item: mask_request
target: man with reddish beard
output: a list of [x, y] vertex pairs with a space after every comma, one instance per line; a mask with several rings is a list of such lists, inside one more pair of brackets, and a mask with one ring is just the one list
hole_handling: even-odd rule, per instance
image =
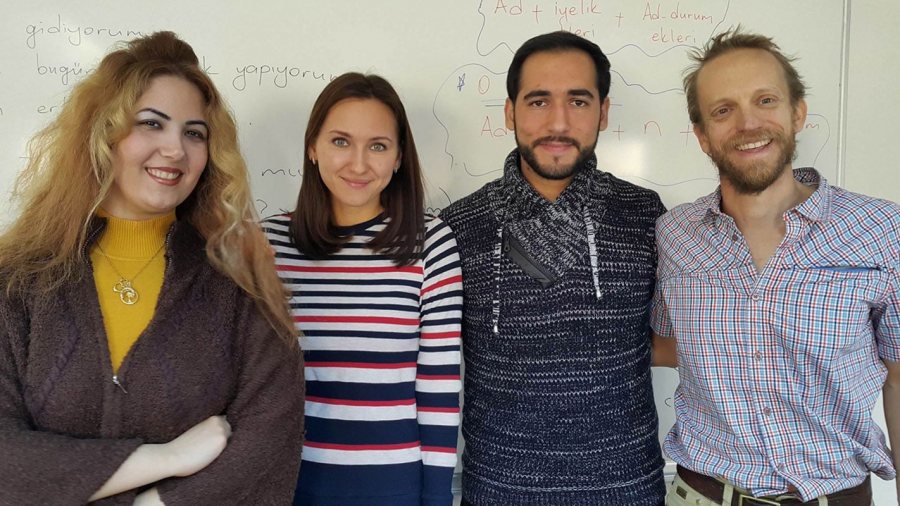
[[653, 291], [656, 262], [654, 226], [664, 209], [658, 195], [599, 170], [594, 152], [599, 132], [608, 126], [610, 63], [595, 44], [571, 33], [555, 32], [530, 39], [516, 52], [507, 75], [506, 126], [515, 131], [517, 147], [506, 159], [503, 176], [446, 209], [441, 215], [457, 235], [464, 280], [463, 334], [465, 366], [463, 422], [463, 505], [661, 506], [665, 492], [650, 372], [649, 308]]
[[656, 333], [654, 363], [679, 366], [680, 382], [675, 395], [676, 424], [665, 440], [666, 453], [678, 463], [678, 474], [666, 500], [668, 505], [720, 505], [824, 504], [842, 506], [871, 505], [870, 472], [884, 479], [893, 479], [900, 452], [892, 455], [870, 413], [882, 388], [890, 438], [900, 443], [900, 205], [831, 187], [813, 168], [792, 169], [796, 135], [806, 119], [805, 86], [792, 63], [769, 38], [736, 30], [718, 35], [692, 57], [696, 62], [684, 79], [689, 112], [699, 144], [719, 169], [721, 187], [713, 194], [672, 210], [657, 222], [659, 270], [651, 324]]

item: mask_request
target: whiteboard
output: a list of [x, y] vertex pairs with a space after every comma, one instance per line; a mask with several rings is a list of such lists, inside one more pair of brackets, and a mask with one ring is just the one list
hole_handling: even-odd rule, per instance
[[[711, 35], [737, 23], [775, 38], [787, 53], [800, 55], [797, 66], [809, 86], [809, 118], [799, 137], [798, 166], [813, 165], [834, 184], [843, 182], [846, 31], [849, 21], [844, 0], [444, 0], [320, 1], [274, 0], [260, 2], [214, 0], [134, 2], [4, 0], [0, 27], [0, 194], [6, 203], [15, 175], [24, 166], [27, 140], [53, 117], [70, 89], [117, 41], [163, 29], [175, 31], [191, 44], [237, 116], [242, 147], [249, 166], [258, 210], [262, 216], [293, 208], [299, 186], [305, 124], [316, 95], [331, 77], [350, 70], [382, 74], [396, 86], [407, 108], [426, 175], [429, 208], [434, 212], [499, 176], [504, 156], [515, 146], [512, 133], [504, 128], [505, 73], [515, 48], [533, 35], [559, 29], [576, 32], [598, 43], [613, 63], [609, 128], [600, 135], [597, 152], [601, 169], [658, 192], [668, 207], [705, 195], [717, 185], [716, 172], [698, 147], [686, 111], [680, 83], [688, 49], [703, 44]], [[654, 378], [662, 437], [674, 422], [670, 399], [678, 374], [656, 368]], [[1, 215], [8, 220], [16, 210], [6, 205]]]

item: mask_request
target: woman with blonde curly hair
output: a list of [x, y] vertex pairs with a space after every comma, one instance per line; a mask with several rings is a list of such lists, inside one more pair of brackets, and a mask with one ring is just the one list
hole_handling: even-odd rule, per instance
[[269, 246], [256, 224], [246, 169], [239, 151], [235, 122], [190, 46], [166, 31], [132, 41], [110, 54], [73, 90], [57, 118], [31, 141], [29, 161], [16, 186], [22, 213], [0, 238], [0, 277], [7, 287], [0, 294], [0, 439], [1, 504], [268, 504], [291, 501], [302, 437], [303, 376], [301, 359], [281, 282], [274, 272]]

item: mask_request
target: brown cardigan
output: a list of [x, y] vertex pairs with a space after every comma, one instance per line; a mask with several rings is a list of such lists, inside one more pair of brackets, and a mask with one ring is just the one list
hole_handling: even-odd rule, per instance
[[[202, 239], [191, 226], [177, 221], [167, 237], [166, 266], [163, 285], [153, 319], [125, 358], [117, 374], [121, 387], [114, 384], [106, 337], [89, 262], [78, 280], [50, 293], [10, 298], [0, 289], [0, 505], [83, 505], [141, 443], [166, 443], [209, 416], [225, 414], [234, 431], [225, 450], [212, 464], [190, 477], [166, 479], [156, 484], [166, 505], [277, 505], [291, 503], [299, 465], [303, 422], [303, 378], [301, 354], [278, 338], [252, 300], [234, 283], [212, 268], [205, 256]], [[98, 501], [94, 505], [132, 504], [137, 490]], [[93, 238], [97, 237], [104, 223], [99, 219]]]

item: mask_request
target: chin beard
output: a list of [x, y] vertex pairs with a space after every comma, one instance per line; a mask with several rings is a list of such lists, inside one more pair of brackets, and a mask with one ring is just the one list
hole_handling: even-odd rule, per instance
[[720, 146], [712, 147], [708, 155], [719, 170], [720, 179], [727, 180], [738, 193], [745, 194], [758, 194], [765, 190], [775, 182], [796, 157], [796, 142], [792, 131], [788, 135], [772, 132], [766, 132], [766, 136], [771, 136], [772, 142], [779, 148], [781, 155], [774, 163], [758, 162], [748, 166], [740, 167], [735, 164], [728, 158], [727, 151], [733, 149], [738, 145], [748, 142], [748, 138], [758, 138], [759, 134], [752, 136], [746, 136], [728, 142], [725, 148]]
[[[593, 156], [596, 145], [596, 140], [592, 145], [583, 148], [576, 140], [568, 137], [552, 136], [554, 137], [545, 137], [537, 140], [530, 146], [525, 145], [517, 140], [517, 146], [521, 157], [537, 175], [544, 179], [553, 180], [562, 180], [567, 179], [585, 168], [588, 160]], [[570, 165], [560, 165], [556, 167], [552, 167], [542, 166], [538, 161], [532, 148], [543, 142], [549, 141], [564, 142], [569, 142], [578, 149], [578, 155], [575, 161]]]

